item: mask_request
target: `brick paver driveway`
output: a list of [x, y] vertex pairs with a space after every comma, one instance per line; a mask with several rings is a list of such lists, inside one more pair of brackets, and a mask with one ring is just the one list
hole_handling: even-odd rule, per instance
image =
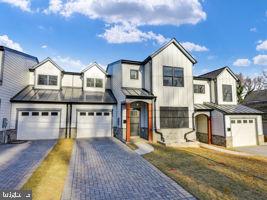
[[97, 200], [112, 199], [118, 199], [122, 200], [127, 199], [173, 199], [194, 199], [191, 195], [180, 186], [162, 173], [144, 159], [131, 150], [123, 144], [115, 139], [102, 138], [102, 139], [77, 140], [73, 150], [69, 173], [62, 198], [64, 200], [78, 200], [93, 199]]
[[30, 177], [33, 172], [44, 158], [52, 147], [53, 147], [56, 141], [50, 140], [48, 141], [34, 141], [28, 142], [21, 144], [14, 144], [0, 145], [0, 189], [20, 189], [25, 182]]

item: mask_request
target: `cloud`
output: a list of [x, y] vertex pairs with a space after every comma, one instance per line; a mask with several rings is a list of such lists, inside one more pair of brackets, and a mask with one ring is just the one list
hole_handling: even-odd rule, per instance
[[30, 9], [31, 4], [31, 0], [0, 0], [0, 3], [6, 3], [19, 8], [23, 11], [31, 12], [31, 7]]
[[79, 59], [74, 59], [69, 57], [55, 56], [57, 57], [53, 57], [53, 60], [60, 66], [66, 70], [71, 70], [71, 71], [75, 69], [75, 71], [81, 71], [85, 66], [86, 65], [82, 63]]
[[253, 32], [257, 32], [257, 28], [255, 27], [253, 27], [249, 29], [251, 30], [249, 31]]
[[263, 41], [260, 40], [258, 45], [256, 46], [256, 50], [260, 51], [261, 50], [267, 50], [267, 40]]
[[45, 49], [45, 48], [49, 47], [46, 45], [42, 45], [41, 48]]
[[238, 59], [233, 62], [233, 65], [236, 66], [242, 67], [247, 66], [249, 66], [251, 62], [249, 59], [245, 58], [240, 58], [242, 59]]
[[45, 14], [56, 13], [60, 11], [63, 7], [62, 2], [61, 0], [50, 0], [49, 5], [49, 7], [43, 11]]
[[160, 34], [156, 34], [150, 31], [148, 32], [143, 32], [136, 27], [131, 25], [127, 23], [123, 23], [125, 24], [115, 25], [110, 27], [106, 29], [104, 33], [99, 35], [99, 37], [101, 37], [108, 41], [108, 43], [114, 43], [118, 44], [123, 43], [128, 43], [141, 42], [151, 40], [155, 41], [159, 44], [163, 44], [170, 39], [166, 38]]
[[253, 58], [253, 63], [257, 65], [266, 65], [267, 67], [267, 55], [258, 55]]
[[190, 42], [182, 42], [181, 45], [187, 50], [191, 52], [195, 51], [196, 52], [200, 52], [209, 51], [209, 49], [207, 47], [203, 46], [201, 46], [197, 44]]
[[10, 39], [9, 38], [7, 35], [0, 35], [0, 45], [2, 45], [10, 48], [13, 49], [20, 51], [23, 51], [22, 46], [21, 48], [20, 44], [15, 42]]

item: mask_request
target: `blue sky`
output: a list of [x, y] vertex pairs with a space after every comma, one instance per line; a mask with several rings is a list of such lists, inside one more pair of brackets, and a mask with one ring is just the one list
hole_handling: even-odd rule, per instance
[[21, 50], [37, 57], [41, 60], [47, 57], [53, 58], [60, 66], [69, 71], [78, 71], [91, 62], [96, 61], [104, 66], [111, 62], [120, 59], [142, 60], [161, 46], [169, 39], [174, 37], [185, 46], [198, 61], [194, 68], [195, 75], [203, 73], [226, 65], [230, 67], [237, 73], [242, 72], [247, 75], [254, 76], [260, 74], [263, 70], [267, 70], [267, 0], [252, 1], [236, 0], [229, 1], [221, 0], [128, 0], [108, 0], [87, 0], [74, 0], [70, 1], [60, 0], [45, 1], [41, 0], [0, 0], [0, 44]]

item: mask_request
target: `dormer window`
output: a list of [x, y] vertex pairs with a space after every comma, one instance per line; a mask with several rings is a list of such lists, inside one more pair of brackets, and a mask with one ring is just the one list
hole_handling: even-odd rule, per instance
[[135, 70], [131, 69], [130, 72], [130, 79], [138, 80], [138, 70]]
[[58, 76], [50, 75], [38, 75], [38, 85], [44, 85], [57, 86], [57, 84]]
[[103, 79], [97, 78], [87, 78], [87, 87], [90, 87], [103, 88]]

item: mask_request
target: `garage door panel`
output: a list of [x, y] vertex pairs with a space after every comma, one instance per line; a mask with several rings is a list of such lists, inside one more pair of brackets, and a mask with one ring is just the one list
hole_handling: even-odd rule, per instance
[[234, 147], [243, 146], [248, 146], [255, 145], [257, 144], [256, 127], [255, 119], [231, 119], [231, 128], [233, 141], [233, 145]]
[[[109, 112], [96, 111], [94, 112], [88, 111], [90, 112], [80, 111], [77, 116], [77, 138], [81, 138], [100, 137], [111, 137], [111, 121], [112, 123], [111, 117], [111, 113]], [[108, 115], [106, 114], [104, 113], [108, 113]]]

